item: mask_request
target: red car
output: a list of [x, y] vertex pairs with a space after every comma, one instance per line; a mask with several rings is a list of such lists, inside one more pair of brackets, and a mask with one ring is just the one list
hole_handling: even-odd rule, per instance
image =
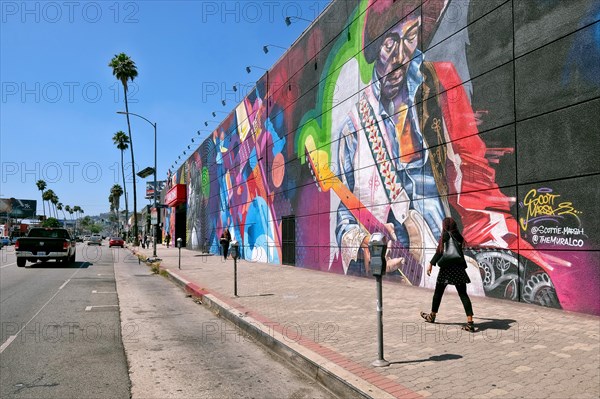
[[119, 247], [124, 248], [124, 240], [118, 237], [111, 237], [109, 241], [109, 248], [115, 246]]

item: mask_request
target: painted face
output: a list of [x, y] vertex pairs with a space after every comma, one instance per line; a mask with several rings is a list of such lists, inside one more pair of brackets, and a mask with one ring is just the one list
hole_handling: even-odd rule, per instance
[[420, 23], [420, 17], [409, 17], [396, 25], [388, 32], [383, 40], [376, 63], [375, 67], [378, 74], [381, 78], [381, 95], [385, 98], [389, 100], [393, 99], [397, 95], [404, 80], [411, 59], [418, 45], [418, 34]]

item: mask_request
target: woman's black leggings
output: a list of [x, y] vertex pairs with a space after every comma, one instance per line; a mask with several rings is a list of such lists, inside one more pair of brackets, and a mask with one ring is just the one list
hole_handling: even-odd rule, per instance
[[[467, 292], [466, 284], [456, 284], [455, 286], [461, 300], [467, 316], [473, 316], [472, 304], [468, 295]], [[439, 309], [444, 292], [448, 284], [437, 282], [434, 293], [432, 305], [432, 312], [437, 313]]]
[[226, 259], [228, 255], [229, 244], [225, 245], [224, 243], [222, 246], [223, 251], [224, 259]]

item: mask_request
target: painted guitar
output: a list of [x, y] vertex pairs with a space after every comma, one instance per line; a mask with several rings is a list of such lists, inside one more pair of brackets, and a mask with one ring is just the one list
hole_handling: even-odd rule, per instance
[[[404, 224], [408, 232], [411, 243], [409, 250], [402, 246], [390, 232], [387, 226], [378, 220], [329, 168], [328, 163], [329, 159], [326, 151], [317, 150], [313, 137], [307, 136], [305, 143], [305, 155], [312, 174], [320, 190], [324, 192], [331, 190], [335, 192], [342, 202], [364, 229], [370, 233], [379, 232], [383, 233], [388, 239], [388, 251], [387, 258], [393, 262], [397, 262], [398, 269], [410, 284], [420, 286], [423, 278], [424, 270], [423, 266], [429, 254], [436, 251], [437, 242], [426, 225], [421, 215], [414, 210], [410, 210], [407, 218]], [[404, 258], [404, 262], [398, 260]]]

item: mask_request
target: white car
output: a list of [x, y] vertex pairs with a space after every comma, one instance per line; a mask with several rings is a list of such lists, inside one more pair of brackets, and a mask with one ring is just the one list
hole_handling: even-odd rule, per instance
[[87, 243], [87, 245], [97, 245], [101, 246], [102, 244], [102, 237], [99, 235], [92, 235], [89, 239]]

